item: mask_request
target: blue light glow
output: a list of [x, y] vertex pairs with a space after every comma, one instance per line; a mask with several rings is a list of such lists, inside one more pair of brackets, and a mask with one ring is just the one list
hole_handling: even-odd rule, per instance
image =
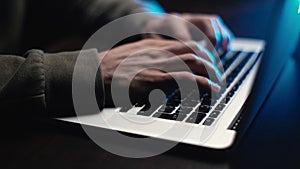
[[141, 4], [143, 7], [145, 11], [159, 14], [163, 14], [166, 13], [166, 12], [160, 4], [154, 0], [135, 0], [135, 2]]
[[298, 10], [298, 14], [300, 14], [300, 6], [299, 4]]

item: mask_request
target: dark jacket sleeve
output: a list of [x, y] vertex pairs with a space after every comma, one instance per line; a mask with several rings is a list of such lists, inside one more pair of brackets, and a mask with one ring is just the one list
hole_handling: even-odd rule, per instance
[[[79, 55], [79, 52], [69, 52], [48, 54], [40, 50], [30, 50], [22, 56], [0, 55], [0, 101], [1, 111], [10, 112], [9, 116], [22, 115], [25, 117], [36, 116], [41, 117], [45, 116], [56, 117], [71, 116], [75, 114], [72, 97], [72, 80], [75, 63]], [[99, 68], [95, 82], [95, 90], [97, 97], [98, 105], [100, 109], [103, 107], [103, 89], [101, 79], [101, 73]], [[96, 62], [99, 61], [97, 50], [93, 49], [81, 51], [82, 58], [87, 60]], [[85, 69], [85, 73], [94, 71], [87, 65], [76, 65]], [[90, 83], [89, 81], [85, 81], [83, 76], [81, 83]]]
[[[14, 53], [15, 55], [0, 55], [0, 111], [11, 112], [26, 116], [52, 116], [59, 117], [63, 116], [74, 115], [74, 109], [72, 97], [72, 80], [75, 62], [78, 57], [79, 52], [71, 52], [57, 53], [61, 51], [80, 50], [85, 41], [99, 28], [110, 21], [129, 14], [140, 12], [150, 11], [156, 5], [151, 5], [152, 0], [147, 0], [147, 3], [142, 3], [138, 0], [50, 0], [45, 1], [37, 0], [28, 0], [20, 2], [15, 0], [5, 1], [11, 3], [14, 8], [8, 10], [12, 16], [19, 16], [15, 24], [10, 27], [10, 22], [4, 22], [8, 31], [1, 31], [5, 36], [1, 37], [0, 49], [1, 53]], [[99, 107], [102, 108], [104, 99], [103, 95], [100, 69], [99, 69], [96, 82], [96, 94]], [[84, 51], [86, 55], [85, 59], [97, 61], [98, 57], [97, 51], [92, 49]], [[141, 20], [133, 22], [138, 26], [143, 24], [145, 21], [142, 17]], [[9, 41], [15, 42], [18, 47], [6, 47], [16, 45], [6, 45]], [[92, 71], [88, 65], [81, 65], [87, 72]], [[16, 33], [21, 36], [17, 38], [11, 38], [16, 36], [10, 36]], [[85, 81], [83, 76], [82, 84], [89, 83]], [[67, 44], [65, 39], [69, 39], [70, 44]], [[41, 50], [28, 50], [33, 48]], [[21, 57], [20, 53], [24, 54]]]

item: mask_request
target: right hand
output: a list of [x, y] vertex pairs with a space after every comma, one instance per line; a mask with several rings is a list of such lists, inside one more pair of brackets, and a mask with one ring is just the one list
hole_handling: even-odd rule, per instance
[[[221, 74], [219, 70], [216, 66], [215, 60], [210, 52], [201, 47], [195, 42], [188, 42], [188, 44], [184, 44], [181, 42], [173, 40], [150, 39], [146, 39], [140, 41], [120, 46], [104, 52], [100, 53], [102, 77], [104, 82], [106, 96], [106, 105], [112, 105], [111, 92], [111, 88], [112, 78], [116, 79], [118, 88], [125, 89], [127, 84], [130, 84], [130, 91], [131, 101], [136, 103], [142, 99], [147, 99], [149, 92], [154, 89], [157, 88], [164, 90], [171, 90], [175, 89], [174, 80], [172, 77], [185, 81], [196, 81], [199, 91], [211, 91], [217, 93], [220, 89], [219, 83], [220, 85]], [[178, 61], [178, 57], [190, 68], [193, 73], [184, 70]], [[143, 69], [148, 67], [159, 67], [165, 70], [169, 72], [165, 72], [158, 69]], [[160, 51], [166, 51], [170, 54], [162, 55]], [[115, 73], [120, 64], [122, 65], [119, 72]], [[129, 79], [132, 74], [136, 74], [133, 79]], [[129, 57], [130, 61], [121, 63]]]

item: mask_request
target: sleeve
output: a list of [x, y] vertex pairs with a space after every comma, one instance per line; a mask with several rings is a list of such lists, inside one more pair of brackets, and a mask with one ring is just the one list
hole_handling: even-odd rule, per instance
[[[28, 0], [25, 14], [26, 13], [24, 21], [23, 38], [22, 36], [23, 41], [21, 44], [24, 50], [32, 48], [32, 47], [42, 49], [49, 51], [74, 50], [74, 45], [79, 49], [88, 38], [98, 29], [109, 22], [126, 15], [142, 12], [164, 12], [161, 6], [153, 0], [62, 0], [64, 1], [56, 0], [51, 1], [49, 0], [45, 1], [35, 0]], [[64, 45], [64, 49], [58, 50], [53, 50], [53, 45], [65, 40], [69, 40], [71, 44]], [[131, 23], [137, 27], [141, 27], [146, 22], [147, 18], [142, 18]], [[27, 42], [29, 38], [31, 42]]]
[[[39, 117], [62, 117], [75, 115], [72, 97], [72, 80], [75, 63], [79, 55], [79, 51], [75, 52], [53, 53], [54, 54], [45, 53], [40, 50], [30, 50], [22, 56], [0, 55], [0, 103], [1, 111], [10, 112], [8, 116]], [[103, 104], [104, 100], [101, 73], [99, 67], [95, 83], [95, 91], [97, 96], [97, 100], [99, 108], [103, 108]], [[84, 55], [83, 59], [98, 61], [99, 57], [96, 49], [89, 49], [91, 50], [80, 51], [80, 55]], [[92, 71], [90, 67], [85, 65], [78, 65], [85, 68], [85, 72]], [[83, 77], [82, 83], [90, 83]]]

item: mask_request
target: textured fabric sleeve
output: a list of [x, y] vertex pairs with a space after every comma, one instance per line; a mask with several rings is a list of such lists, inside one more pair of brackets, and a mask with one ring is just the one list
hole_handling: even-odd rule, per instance
[[[48, 54], [40, 50], [30, 50], [22, 56], [0, 55], [0, 103], [1, 111], [9, 112], [9, 116], [18, 116], [28, 117], [32, 116], [39, 117], [47, 116], [56, 117], [70, 116], [75, 115], [72, 99], [72, 79], [74, 68], [79, 52], [69, 52]], [[103, 106], [103, 91], [101, 79], [101, 73], [99, 70], [95, 82], [95, 90], [97, 97], [98, 105], [101, 109]], [[94, 49], [81, 51], [81, 55], [86, 55], [85, 59], [90, 59], [97, 60], [98, 56], [97, 51]], [[88, 72], [91, 71], [87, 65], [78, 65], [86, 68]], [[83, 78], [82, 83], [89, 83]]]
[[[59, 117], [64, 116], [74, 115], [75, 110], [74, 109], [72, 93], [74, 70], [75, 63], [80, 72], [76, 74], [79, 85], [84, 87], [91, 86], [95, 86], [94, 90], [98, 105], [100, 109], [103, 108], [104, 102], [103, 86], [102, 81], [100, 69], [94, 70], [95, 66], [91, 66], [91, 63], [100, 63], [98, 54], [96, 49], [88, 49], [90, 50], [85, 50], [73, 52], [66, 52], [51, 54], [45, 54], [45, 91], [46, 95], [47, 111], [54, 115]], [[90, 80], [87, 76], [93, 75], [93, 71], [97, 71], [94, 79]], [[76, 62], [80, 54], [80, 62]], [[86, 111], [83, 113], [97, 113], [93, 112]], [[92, 80], [96, 84], [90, 84]], [[84, 95], [81, 97], [85, 97]]]

